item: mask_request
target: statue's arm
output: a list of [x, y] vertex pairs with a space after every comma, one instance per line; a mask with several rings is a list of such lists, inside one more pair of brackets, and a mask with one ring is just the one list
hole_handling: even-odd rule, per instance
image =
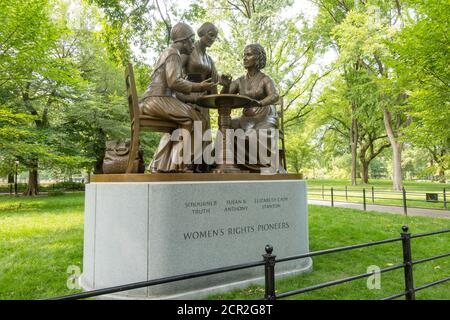
[[183, 79], [181, 59], [180, 55], [173, 54], [166, 59], [165, 70], [168, 87], [174, 91], [179, 92], [183, 94], [188, 95], [192, 92], [201, 92], [207, 90], [211, 87], [211, 84], [203, 83], [196, 83]]
[[196, 102], [196, 98], [193, 96], [188, 94], [184, 94], [180, 92], [177, 91], [175, 94], [177, 99], [183, 102], [188, 103], [194, 103]]
[[[211, 65], [211, 73], [210, 77], [212, 82], [214, 83], [218, 83], [219, 81], [219, 76], [213, 60], [212, 60], [210, 56], [209, 58]], [[215, 86], [207, 93], [210, 94], [216, 94], [218, 93], [217, 88], [217, 86]]]
[[224, 86], [222, 89], [221, 94], [227, 94], [225, 93], [234, 94], [238, 94], [239, 92], [239, 79], [235, 79], [237, 80], [232, 81], [230, 85], [231, 86]]
[[269, 76], [265, 77], [263, 81], [264, 89], [265, 93], [267, 94], [265, 98], [260, 101], [261, 105], [261, 106], [265, 106], [275, 104], [279, 99], [279, 95], [273, 81]]
[[174, 91], [178, 92], [189, 95], [193, 90], [192, 86], [192, 82], [183, 79], [182, 74], [182, 61], [179, 55], [172, 54], [167, 58], [165, 66], [166, 78], [168, 87]]

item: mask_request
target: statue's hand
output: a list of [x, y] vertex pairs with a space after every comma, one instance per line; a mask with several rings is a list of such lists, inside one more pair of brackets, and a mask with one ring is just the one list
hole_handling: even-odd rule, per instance
[[210, 90], [218, 84], [216, 83], [211, 82], [211, 78], [208, 78], [200, 83], [201, 91], [206, 91]]
[[197, 94], [193, 97], [193, 101], [191, 102], [196, 103], [197, 103], [198, 99], [206, 95], [206, 92], [202, 92]]
[[260, 101], [254, 100], [253, 100], [250, 105], [253, 107], [261, 107], [262, 105]]
[[231, 84], [232, 80], [232, 76], [229, 74], [221, 74], [219, 78], [219, 84], [220, 84], [225, 87], [229, 87]]

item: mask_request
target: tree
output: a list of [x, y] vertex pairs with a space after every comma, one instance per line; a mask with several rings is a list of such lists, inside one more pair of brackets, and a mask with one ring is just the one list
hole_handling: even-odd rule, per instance
[[[0, 33], [7, 41], [3, 41], [6, 45], [0, 60], [0, 64], [7, 72], [8, 78], [2, 84], [2, 99], [8, 102], [8, 109], [15, 114], [23, 113], [32, 116], [33, 124], [30, 128], [34, 136], [31, 145], [11, 155], [29, 168], [29, 181], [26, 195], [33, 195], [37, 194], [38, 168], [51, 167], [59, 167], [63, 170], [81, 168], [89, 169], [92, 165], [92, 158], [98, 159], [105, 144], [94, 132], [102, 134], [102, 128], [96, 127], [82, 127], [81, 123], [95, 124], [100, 118], [95, 115], [100, 109], [105, 118], [114, 118], [114, 113], [110, 108], [108, 96], [97, 90], [102, 84], [92, 75], [98, 66], [101, 50], [91, 30], [85, 25], [77, 30], [67, 18], [68, 3], [61, 1], [54, 3], [30, 0], [26, 3], [9, 3], [9, 9], [6, 13], [7, 28], [5, 32]], [[82, 143], [87, 140], [79, 137], [94, 138], [95, 152], [90, 154]], [[33, 27], [30, 36], [26, 28], [17, 33], [7, 31], [21, 28], [21, 24], [26, 18]], [[125, 99], [123, 99], [123, 111], [117, 118], [126, 114]], [[50, 16], [50, 5], [52, 5], [52, 15]], [[108, 132], [116, 130], [117, 126], [111, 126], [115, 129]], [[97, 85], [89, 81], [97, 82]]]
[[[414, 120], [411, 125], [404, 130], [405, 138], [429, 152], [438, 171], [441, 182], [445, 182], [445, 172], [450, 166], [450, 133], [448, 129], [448, 123], [450, 123], [450, 113], [445, 111], [449, 109], [450, 93], [448, 86], [450, 79], [450, 72], [448, 66], [450, 64], [448, 32], [449, 26], [448, 16], [450, 9], [450, 3], [435, 0], [429, 1], [415, 0], [408, 2], [408, 7], [403, 8], [404, 26], [389, 45], [394, 54], [392, 63], [395, 67], [396, 75], [408, 91], [407, 112]], [[414, 12], [411, 16], [408, 12]]]
[[[356, 7], [353, 3], [348, 4], [344, 1], [319, 1], [323, 9], [328, 15], [326, 34], [332, 38], [339, 51], [338, 65], [352, 66], [355, 71], [363, 69], [371, 75], [374, 83], [377, 83], [379, 98], [379, 108], [383, 115], [386, 133], [389, 139], [393, 154], [393, 188], [398, 190], [402, 188], [401, 153], [403, 148], [402, 135], [402, 129], [411, 123], [411, 119], [400, 106], [404, 100], [404, 89], [396, 83], [396, 78], [392, 76], [387, 65], [391, 56], [386, 43], [391, 40], [396, 31], [394, 26], [399, 16], [396, 12], [396, 4], [389, 1], [370, 1], [358, 2]], [[352, 110], [356, 110], [356, 104]]]

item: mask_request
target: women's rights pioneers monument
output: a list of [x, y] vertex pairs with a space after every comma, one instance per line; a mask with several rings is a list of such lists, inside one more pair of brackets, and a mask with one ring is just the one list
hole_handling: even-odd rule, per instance
[[[187, 25], [181, 22], [174, 26], [171, 33], [172, 45], [161, 54], [155, 66], [150, 85], [144, 94], [141, 106], [142, 113], [164, 121], [171, 121], [179, 124], [185, 135], [189, 133], [190, 140], [195, 140], [193, 124], [197, 121], [201, 123], [201, 135], [210, 128], [209, 109], [203, 107], [200, 101], [206, 95], [217, 94], [217, 84], [224, 85], [221, 94], [237, 94], [241, 96], [250, 98], [253, 105], [245, 106], [242, 116], [232, 120], [230, 129], [243, 129], [247, 134], [252, 130], [256, 131], [258, 142], [262, 139], [259, 134], [260, 130], [277, 129], [277, 114], [274, 104], [278, 101], [279, 97], [273, 80], [261, 71], [266, 65], [266, 54], [264, 48], [258, 44], [252, 44], [245, 47], [243, 61], [247, 74], [234, 81], [227, 75], [219, 76], [212, 59], [206, 52], [207, 48], [213, 45], [218, 35], [218, 30], [212, 23], [206, 22], [198, 30], [199, 40], [194, 43], [194, 31]], [[183, 142], [168, 134], [164, 134], [150, 166], [151, 172], [204, 172], [208, 169], [203, 161], [203, 166], [194, 166], [202, 162], [197, 158], [202, 156], [205, 143], [201, 144], [203, 150], [199, 151], [200, 145], [191, 143], [191, 150], [183, 150]], [[271, 163], [263, 163], [260, 159], [252, 163], [250, 159], [258, 159], [259, 152], [254, 155], [249, 155], [248, 140], [245, 147], [246, 161], [242, 164], [244, 168], [254, 172], [259, 172], [261, 167], [267, 167]], [[270, 154], [270, 143], [258, 143], [264, 154]], [[224, 115], [220, 120], [227, 121], [228, 115]], [[190, 152], [191, 156], [186, 158], [186, 152]], [[191, 163], [182, 163], [188, 159]], [[187, 135], [181, 140], [186, 141]], [[230, 104], [230, 108], [236, 107]]]
[[[277, 122], [274, 105], [278, 99], [276, 86], [270, 77], [261, 72], [266, 63], [265, 51], [258, 43], [245, 47], [243, 61], [247, 74], [232, 81], [231, 77], [218, 74], [213, 61], [206, 51], [215, 41], [219, 30], [211, 23], [204, 23], [197, 32], [200, 38], [196, 43], [194, 31], [186, 23], [176, 23], [171, 32], [172, 44], [159, 56], [151, 78], [151, 82], [140, 103], [140, 112], [157, 120], [175, 122], [182, 130], [182, 140], [174, 141], [169, 133], [163, 135], [151, 165], [152, 174], [112, 174], [94, 175], [86, 186], [83, 270], [80, 282], [85, 290], [98, 289], [252, 262], [261, 261], [265, 246], [271, 243], [278, 259], [309, 252], [306, 184], [298, 174], [284, 174], [263, 175], [259, 173], [266, 164], [259, 162], [241, 164], [247, 173], [225, 166], [213, 173], [196, 173], [195, 163], [201, 163], [202, 143], [186, 148], [182, 143], [194, 134], [195, 124], [200, 124], [202, 135], [209, 127], [209, 108], [219, 109], [219, 132], [235, 129], [247, 132], [253, 130], [259, 135], [264, 129], [276, 130]], [[106, 298], [124, 299], [193, 299], [224, 291], [264, 282], [264, 268], [253, 268], [112, 294]], [[276, 278], [288, 276], [312, 270], [312, 260], [308, 258], [277, 264]], [[240, 118], [231, 119], [232, 108], [244, 108]], [[222, 92], [217, 94], [217, 83], [223, 86]]]

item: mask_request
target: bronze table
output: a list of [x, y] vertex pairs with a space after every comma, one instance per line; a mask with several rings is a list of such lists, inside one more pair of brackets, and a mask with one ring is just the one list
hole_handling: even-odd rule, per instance
[[222, 163], [218, 165], [214, 172], [217, 173], [232, 173], [241, 172], [241, 171], [234, 162], [232, 164], [226, 163], [226, 153], [229, 148], [231, 141], [227, 141], [226, 136], [226, 130], [231, 128], [231, 110], [237, 108], [245, 108], [254, 107], [257, 105], [257, 101], [243, 95], [229, 94], [214, 94], [212, 95], [206, 95], [198, 99], [196, 103], [198, 106], [211, 109], [218, 109], [219, 116], [218, 119], [218, 125], [219, 129], [222, 134]]

